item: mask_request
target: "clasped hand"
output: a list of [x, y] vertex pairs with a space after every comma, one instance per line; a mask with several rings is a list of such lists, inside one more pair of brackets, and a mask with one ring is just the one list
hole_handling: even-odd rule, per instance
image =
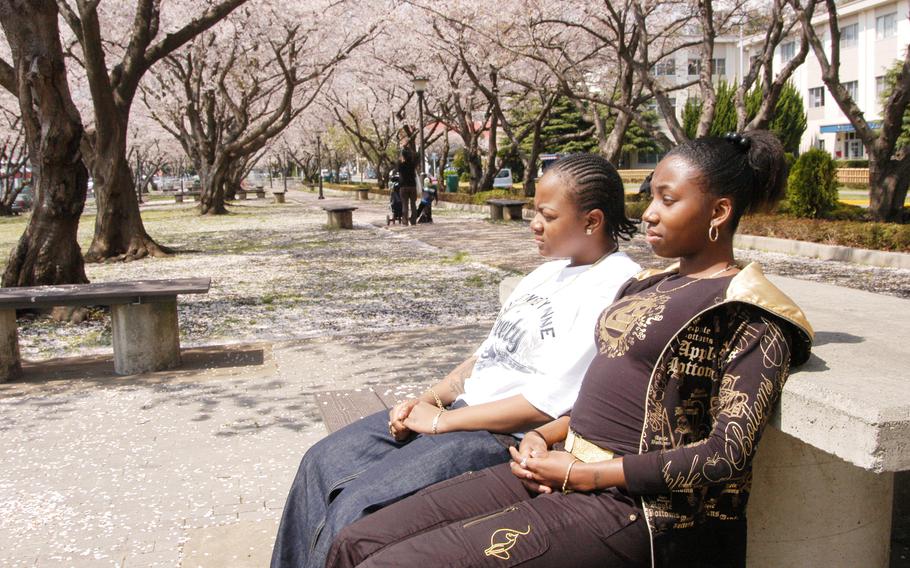
[[400, 403], [391, 409], [389, 429], [391, 435], [398, 441], [403, 441], [412, 433], [429, 434], [433, 433], [432, 423], [440, 409], [432, 404], [414, 399]]
[[[512, 473], [518, 477], [527, 489], [540, 493], [550, 493], [561, 489], [569, 466], [576, 458], [568, 452], [548, 450], [544, 441], [537, 435], [525, 435], [518, 449], [510, 448], [512, 459], [510, 465]], [[573, 488], [570, 483], [569, 488]]]

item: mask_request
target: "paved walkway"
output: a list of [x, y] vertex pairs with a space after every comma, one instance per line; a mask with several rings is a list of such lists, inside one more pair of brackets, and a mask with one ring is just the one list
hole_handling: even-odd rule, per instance
[[[187, 350], [182, 370], [131, 377], [113, 376], [110, 356], [71, 358], [25, 366], [25, 379], [0, 386], [0, 566], [68, 566], [257, 567], [266, 565], [280, 510], [301, 454], [325, 433], [312, 400], [314, 391], [368, 386], [395, 391], [436, 379], [468, 355], [485, 334], [493, 314], [477, 323], [454, 328], [343, 335], [278, 343], [219, 346]], [[515, 272], [526, 272], [541, 261], [528, 241], [527, 225], [489, 224], [482, 214], [437, 210], [434, 226], [393, 227], [388, 234], [366, 225], [385, 225], [385, 200], [359, 202], [354, 224], [370, 238], [409, 239], [418, 255], [428, 244]], [[300, 207], [319, 207], [314, 195], [292, 191], [290, 201]], [[907, 301], [892, 299], [906, 313]]]

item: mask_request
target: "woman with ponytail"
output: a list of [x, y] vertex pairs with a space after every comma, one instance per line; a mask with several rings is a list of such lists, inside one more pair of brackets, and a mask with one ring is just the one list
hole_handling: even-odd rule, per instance
[[808, 357], [813, 333], [800, 308], [764, 277], [759, 266], [734, 261], [732, 238], [742, 213], [773, 205], [783, 194], [786, 169], [781, 145], [768, 131], [693, 140], [674, 149], [655, 169], [651, 184], [652, 200], [642, 218], [647, 227], [647, 241], [657, 255], [679, 261], [665, 270], [641, 272], [622, 287], [615, 302], [601, 313], [594, 330], [597, 349], [571, 413], [526, 434], [510, 463], [463, 475], [428, 488], [345, 529], [336, 540], [326, 566], [745, 566], [746, 510], [750, 487], [751, 460], [792, 365], [802, 364]]

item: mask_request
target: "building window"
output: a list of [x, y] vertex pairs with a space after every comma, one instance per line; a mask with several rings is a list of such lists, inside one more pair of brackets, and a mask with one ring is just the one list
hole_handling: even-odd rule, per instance
[[687, 74], [690, 76], [699, 75], [701, 70], [701, 58], [689, 58], [687, 66]]
[[814, 88], [809, 88], [808, 94], [809, 104], [810, 108], [816, 108], [823, 107], [825, 103], [825, 91], [824, 87], [818, 87]]
[[720, 76], [726, 76], [725, 58], [716, 58], [711, 60], [711, 64], [712, 74]]
[[795, 41], [790, 41], [782, 44], [780, 49], [781, 61], [783, 63], [787, 62], [794, 58], [796, 53], [796, 45]]
[[895, 36], [897, 32], [897, 12], [893, 12], [876, 18], [876, 38], [879, 40], [886, 39]]
[[655, 76], [675, 76], [676, 72], [675, 67], [675, 59], [669, 58], [671, 59], [665, 59], [655, 64]]
[[858, 24], [853, 24], [840, 29], [840, 45], [841, 49], [856, 46], [858, 38]]
[[845, 88], [852, 99], [856, 102], [858, 91], [858, 81], [851, 81], [842, 83], [843, 87]]
[[879, 76], [875, 78], [875, 93], [877, 98], [880, 98], [885, 91], [887, 87], [886, 79], [885, 76]]
[[669, 103], [671, 107], [675, 109], [676, 107], [676, 98], [674, 97], [670, 97], [669, 99]]
[[816, 142], [815, 147], [820, 150], [824, 151], [825, 149], [825, 140], [823, 139], [818, 139]]

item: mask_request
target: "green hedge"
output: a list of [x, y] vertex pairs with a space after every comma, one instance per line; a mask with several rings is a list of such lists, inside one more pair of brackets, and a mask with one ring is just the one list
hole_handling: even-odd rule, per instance
[[739, 233], [772, 237], [878, 250], [905, 252], [910, 252], [910, 225], [893, 223], [883, 223], [863, 221], [847, 221], [808, 219], [803, 219], [782, 215], [752, 215], [743, 217], [740, 223]]

